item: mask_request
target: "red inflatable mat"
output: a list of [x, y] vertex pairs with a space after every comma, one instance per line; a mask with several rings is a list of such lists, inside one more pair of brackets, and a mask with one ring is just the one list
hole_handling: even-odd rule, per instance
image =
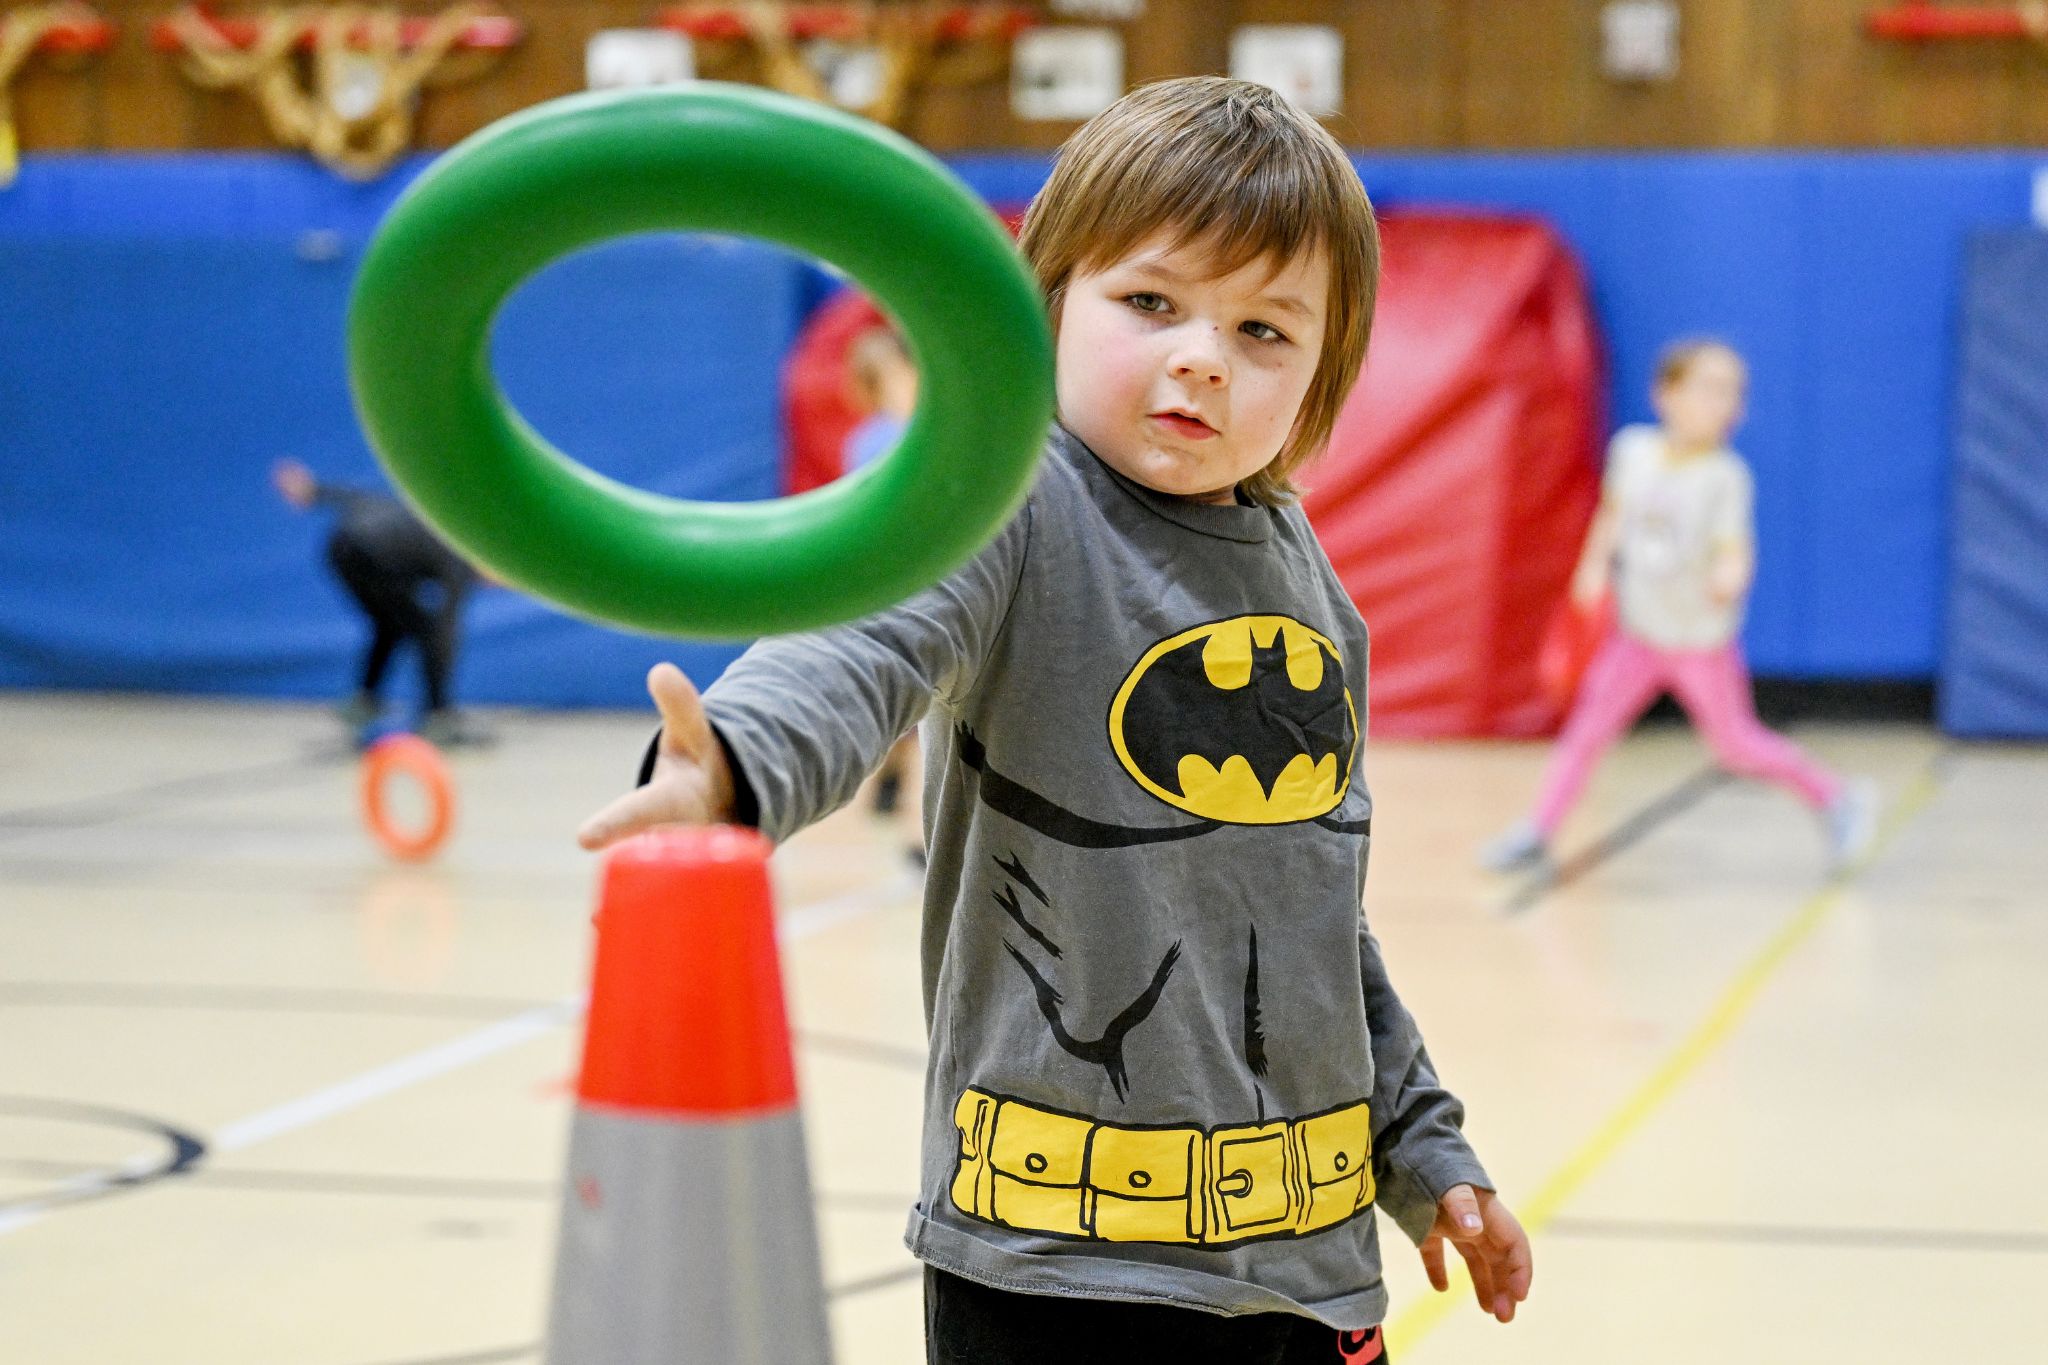
[[1393, 737], [1522, 736], [1544, 733], [1560, 718], [1538, 671], [1545, 631], [1561, 600], [1598, 496], [1598, 449], [1604, 425], [1598, 336], [1580, 270], [1561, 238], [1541, 222], [1519, 218], [1404, 211], [1384, 215], [1384, 281], [1367, 369], [1340, 417], [1327, 456], [1306, 471], [1308, 511], [1339, 575], [1371, 629], [1370, 712], [1372, 733]]

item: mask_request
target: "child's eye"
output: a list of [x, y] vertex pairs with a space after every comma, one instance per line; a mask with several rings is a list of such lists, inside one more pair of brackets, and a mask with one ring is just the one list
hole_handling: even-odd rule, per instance
[[1266, 323], [1258, 321], [1248, 321], [1240, 329], [1258, 340], [1267, 342], [1286, 341], [1287, 337], [1277, 329]]
[[1169, 302], [1162, 296], [1155, 293], [1141, 291], [1124, 296], [1124, 301], [1138, 311], [1149, 314], [1167, 311], [1170, 307]]

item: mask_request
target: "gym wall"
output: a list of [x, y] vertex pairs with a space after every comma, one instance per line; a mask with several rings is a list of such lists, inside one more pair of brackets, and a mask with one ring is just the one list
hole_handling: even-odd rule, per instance
[[[355, 188], [291, 156], [32, 157], [0, 207], [0, 578], [0, 685], [178, 688], [309, 696], [339, 691], [356, 629], [317, 564], [319, 527], [281, 508], [264, 481], [270, 459], [293, 452], [329, 476], [373, 477], [342, 381], [342, 313], [354, 258], [405, 175]], [[1761, 676], [1929, 679], [1940, 655], [1958, 301], [1964, 245], [1973, 229], [2025, 224], [2036, 156], [1986, 153], [1825, 157], [1790, 154], [1362, 156], [1359, 169], [1383, 205], [1510, 209], [1551, 221], [1584, 261], [1609, 349], [1610, 409], [1617, 422], [1644, 418], [1653, 355], [1673, 335], [1711, 330], [1742, 348], [1755, 368], [1751, 419], [1738, 442], [1758, 472], [1761, 569], [1746, 637]], [[507, 389], [546, 434], [610, 474], [690, 496], [771, 496], [780, 480], [779, 371], [786, 348], [828, 284], [814, 268], [776, 251], [737, 243], [644, 240], [557, 265], [516, 297], [496, 346]], [[716, 672], [731, 650], [642, 640], [588, 626], [508, 593], [488, 593], [477, 610], [462, 685], [477, 700], [634, 704], [642, 663], [676, 652], [702, 677]], [[1046, 173], [1042, 156], [961, 157], [957, 168], [993, 202], [1027, 199]]]

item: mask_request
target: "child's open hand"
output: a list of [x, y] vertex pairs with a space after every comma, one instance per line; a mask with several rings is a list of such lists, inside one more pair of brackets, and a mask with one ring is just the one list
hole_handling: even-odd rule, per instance
[[1449, 1289], [1443, 1246], [1447, 1239], [1455, 1246], [1468, 1268], [1479, 1307], [1504, 1323], [1512, 1321], [1518, 1303], [1527, 1299], [1533, 1274], [1530, 1242], [1515, 1216], [1493, 1192], [1460, 1183], [1441, 1198], [1434, 1223], [1419, 1249], [1431, 1284], [1440, 1293]]
[[594, 851], [655, 826], [667, 824], [707, 825], [731, 819], [735, 791], [730, 768], [705, 716], [698, 691], [675, 665], [665, 662], [654, 666], [648, 677], [648, 689], [660, 713], [663, 725], [649, 782], [612, 802], [587, 820], [577, 834], [582, 847]]

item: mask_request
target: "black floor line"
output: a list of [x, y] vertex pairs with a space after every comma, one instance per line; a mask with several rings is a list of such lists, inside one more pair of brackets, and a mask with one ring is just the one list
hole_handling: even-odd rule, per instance
[[863, 1295], [914, 1279], [922, 1279], [924, 1272], [923, 1264], [914, 1264], [889, 1271], [882, 1272], [827, 1289], [827, 1298], [834, 1301]]
[[0, 810], [0, 837], [104, 825], [170, 808], [189, 801], [229, 794], [274, 790], [306, 780], [336, 762], [354, 759], [353, 751], [320, 749], [299, 756], [174, 778], [69, 801]]
[[2004, 1232], [1947, 1228], [1919, 1228], [1835, 1227], [1559, 1217], [1549, 1224], [1545, 1234], [1554, 1237], [1643, 1241], [1829, 1247], [1876, 1250], [1940, 1251], [1969, 1253], [2048, 1254], [2048, 1233]]
[[502, 1362], [521, 1361], [539, 1358], [542, 1348], [540, 1342], [522, 1346], [499, 1348], [456, 1356], [444, 1356], [387, 1362], [380, 1362], [380, 1365], [498, 1365]]
[[33, 1097], [0, 1095], [0, 1115], [10, 1114], [141, 1133], [162, 1140], [167, 1150], [157, 1163], [145, 1167], [96, 1165], [71, 1172], [56, 1187], [0, 1202], [0, 1211], [30, 1209], [39, 1213], [103, 1198], [186, 1174], [199, 1166], [208, 1151], [204, 1140], [165, 1121], [143, 1114], [68, 1101]]
[[1536, 873], [1515, 890], [1502, 909], [1512, 915], [1530, 910], [1550, 894], [1572, 884], [1700, 802], [1704, 797], [1733, 780], [1729, 774], [1711, 765], [1696, 772], [1632, 814], [1592, 844], [1568, 858], [1552, 870]]
[[798, 1043], [820, 1051], [869, 1061], [922, 1074], [926, 1069], [927, 1055], [924, 1049], [904, 1046], [876, 1040], [809, 1030], [800, 1030], [795, 1035]]

